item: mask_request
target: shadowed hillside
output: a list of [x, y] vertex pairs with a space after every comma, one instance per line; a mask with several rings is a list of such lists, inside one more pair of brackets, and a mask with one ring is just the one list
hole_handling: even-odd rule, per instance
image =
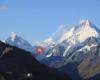
[[40, 63], [30, 55], [30, 53], [25, 51], [12, 46], [10, 46], [6, 44], [5, 44], [0, 41], [0, 71], [1, 75], [0, 80], [70, 80], [68, 76], [67, 78], [67, 75], [63, 74], [64, 73], [59, 72], [56, 70], [48, 67]]

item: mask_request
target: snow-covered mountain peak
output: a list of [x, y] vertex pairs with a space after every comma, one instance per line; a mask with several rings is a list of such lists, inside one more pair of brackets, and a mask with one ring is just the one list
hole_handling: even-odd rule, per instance
[[10, 45], [15, 46], [17, 47], [25, 50], [32, 53], [32, 56], [34, 52], [33, 49], [32, 45], [27, 41], [22, 38], [23, 37], [18, 36], [15, 32], [11, 32], [10, 36], [5, 40], [5, 44], [6, 43]]
[[72, 27], [70, 30], [65, 32], [61, 37], [59, 41], [62, 42], [65, 40], [69, 43], [69, 42], [73, 43], [73, 41], [75, 45], [77, 42], [82, 43], [83, 42], [90, 37], [100, 37], [99, 31], [100, 30], [95, 27], [94, 28], [94, 24], [93, 26], [92, 23], [88, 20], [81, 20], [80, 23], [80, 25], [76, 27]]
[[86, 27], [91, 25], [91, 21], [87, 20], [81, 20], [80, 23], [82, 25], [86, 26]]
[[16, 37], [17, 36], [15, 32], [11, 32], [11, 33], [10, 37], [12, 41], [14, 41]]
[[43, 42], [50, 44], [53, 42], [53, 39], [54, 38], [50, 37]]
[[92, 37], [99, 37], [100, 36], [97, 28], [95, 28], [93, 24], [88, 20], [82, 20], [81, 22], [81, 26], [80, 24], [79, 27], [75, 32], [76, 35], [79, 42], [82, 42], [86, 40], [87, 38]]
[[81, 20], [80, 23], [81, 24], [77, 27], [83, 29], [89, 29], [91, 28], [98, 29], [94, 26], [96, 25], [93, 25], [91, 21], [87, 20]]
[[45, 40], [43, 42], [46, 46], [53, 47], [56, 43], [52, 37], [50, 37]]

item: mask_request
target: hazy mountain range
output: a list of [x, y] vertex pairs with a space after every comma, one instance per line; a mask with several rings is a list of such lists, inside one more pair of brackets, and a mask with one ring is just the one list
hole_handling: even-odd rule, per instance
[[[5, 41], [5, 43], [12, 45], [25, 50], [32, 53], [33, 56], [35, 57], [42, 63], [49, 66], [50, 67], [55, 68], [66, 73], [74, 80], [80, 80], [84, 79], [91, 80], [99, 80], [100, 76], [100, 42], [100, 31], [91, 21], [87, 20], [81, 20], [79, 25], [75, 26], [74, 26], [69, 29], [65, 27], [61, 27], [55, 34], [56, 38], [50, 37], [47, 39], [33, 46], [30, 44], [25, 40], [14, 33], [12, 33], [10, 37], [8, 37]], [[35, 48], [35, 47], [39, 45], [40, 45], [44, 47], [45, 51], [43, 55], [39, 55], [35, 56], [33, 55], [36, 55]]]

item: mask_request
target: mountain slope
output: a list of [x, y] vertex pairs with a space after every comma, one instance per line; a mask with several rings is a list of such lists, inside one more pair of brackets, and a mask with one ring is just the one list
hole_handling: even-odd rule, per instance
[[[83, 80], [81, 79], [85, 80], [83, 79], [92, 80], [99, 80], [98, 76], [96, 78], [96, 75], [98, 75], [100, 76], [99, 73], [100, 75], [100, 59], [99, 61], [100, 57], [100, 38], [96, 38], [92, 37], [93, 38], [89, 38], [83, 42], [84, 46], [80, 47], [77, 48], [73, 50], [72, 51], [69, 56], [63, 57], [63, 58], [58, 60], [58, 58], [61, 56], [59, 56], [53, 60], [51, 56], [49, 59], [49, 60], [52, 59], [50, 63], [50, 60], [48, 64], [50, 67], [54, 67], [60, 70], [61, 71], [62, 71], [66, 73], [74, 80]], [[86, 47], [85, 46], [88, 46], [89, 48], [89, 49]]]
[[[65, 72], [74, 80], [88, 79], [92, 80], [92, 78], [97, 77], [95, 76], [100, 74], [100, 54], [99, 50], [100, 46], [100, 30], [95, 27], [89, 20], [82, 20], [79, 25], [68, 30], [64, 30], [67, 31], [58, 39], [59, 43], [60, 44], [55, 44], [57, 45], [53, 47], [48, 53], [50, 56], [43, 60], [42, 62], [45, 64], [49, 65], [51, 67], [58, 68], [60, 70]], [[59, 52], [54, 52], [53, 54], [53, 51], [57, 51]], [[64, 48], [63, 49], [63, 50], [60, 49]], [[55, 56], [53, 55], [56, 54]], [[98, 80], [100, 79], [95, 79]]]
[[[82, 20], [80, 23], [80, 25], [72, 28], [68, 30], [67, 29], [65, 33], [64, 31], [64, 34], [58, 39], [59, 43], [54, 46], [53, 49], [57, 46], [61, 47], [61, 46], [65, 48], [64, 53], [62, 54], [64, 57], [69, 55], [70, 51], [72, 51], [72, 49], [83, 46], [84, 45], [83, 42], [89, 38], [91, 37], [100, 38], [100, 30], [95, 27], [89, 20]], [[56, 47], [56, 52], [58, 50], [59, 52], [59, 48], [57, 49]]]
[[1, 74], [8, 80], [70, 80], [66, 75], [62, 73], [57, 71], [57, 70], [50, 68], [40, 63], [34, 58], [32, 58], [34, 57], [30, 55], [30, 53], [15, 47], [11, 46], [7, 45], [9, 44], [2, 43], [0, 40], [0, 74]]
[[6, 43], [10, 45], [15, 46], [19, 48], [23, 49], [32, 53], [33, 56], [34, 54], [33, 55], [34, 51], [32, 50], [34, 50], [30, 43], [25, 40], [17, 35], [15, 34], [17, 33], [12, 32], [10, 36], [11, 37], [9, 37], [5, 40], [5, 44]]
[[78, 67], [80, 73], [82, 77], [86, 78], [86, 79], [94, 76], [98, 74], [100, 74], [100, 60], [99, 62], [100, 56], [100, 46], [95, 46], [97, 47], [92, 47], [90, 51], [88, 52], [87, 53], [86, 57], [84, 58]]

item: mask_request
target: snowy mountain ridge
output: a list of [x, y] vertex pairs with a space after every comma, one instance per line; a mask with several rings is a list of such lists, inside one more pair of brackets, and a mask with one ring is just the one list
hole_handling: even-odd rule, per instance
[[99, 33], [91, 23], [89, 20], [82, 20], [81, 22], [80, 20], [80, 25], [78, 27], [74, 27], [72, 28], [67, 32], [63, 35], [62, 36], [60, 40], [58, 41], [63, 42], [65, 40], [69, 41], [67, 42], [72, 42], [73, 44], [77, 44], [74, 42], [79, 42], [80, 43], [84, 42], [87, 38], [92, 37], [100, 37], [99, 34]]
[[33, 55], [34, 51], [32, 45], [30, 43], [19, 36], [14, 32], [11, 32], [10, 36], [5, 40], [5, 43], [12, 45], [12, 46], [16, 46], [17, 47], [25, 50], [32, 53]]
[[[100, 38], [100, 31], [99, 33], [100, 30], [95, 27], [89, 20], [81, 20], [79, 25], [71, 28], [72, 29], [66, 30], [66, 29], [64, 26], [65, 31], [63, 35], [61, 37], [60, 36], [58, 40], [59, 44], [58, 44], [55, 45], [57, 46], [58, 45], [58, 47], [60, 43], [61, 46], [62, 44], [64, 48], [65, 46], [65, 49], [63, 55], [64, 57], [69, 55], [69, 53], [73, 48], [81, 46], [85, 48], [81, 49], [79, 49], [85, 51], [86, 50], [90, 50], [91, 47], [94, 47], [92, 46], [87, 46], [89, 45], [82, 46], [84, 45], [83, 42], [89, 38], [93, 38], [92, 37], [96, 38]], [[53, 54], [54, 53], [50, 54], [52, 53], [48, 54], [47, 56], [51, 57]], [[53, 48], [53, 52], [54, 50], [55, 50], [55, 51], [59, 51], [60, 50], [56, 50], [54, 49], [58, 49], [57, 48]], [[60, 28], [62, 29], [64, 28]], [[59, 30], [61, 31], [63, 30]]]
[[[69, 54], [67, 53], [70, 49], [74, 47], [81, 46], [84, 41], [90, 37], [93, 37], [100, 38], [100, 32], [99, 32], [100, 30], [95, 27], [89, 20], [81, 20], [79, 25], [77, 26], [75, 26], [67, 30], [68, 29], [64, 26], [60, 26], [60, 28], [57, 28], [59, 29], [55, 32], [55, 36], [57, 36], [57, 39], [54, 39], [52, 36], [48, 38], [41, 42], [39, 42], [36, 44], [34, 45], [37, 46], [44, 46], [42, 47], [46, 48], [46, 52], [48, 52], [48, 50], [53, 48], [53, 52], [45, 56], [49, 57], [53, 55], [54, 54], [52, 53], [56, 54], [56, 52], [61, 52], [58, 50], [54, 50], [58, 48], [54, 48], [55, 47], [59, 45], [60, 46], [62, 45], [65, 49], [63, 54], [61, 55], [65, 56]], [[34, 53], [34, 50], [32, 45], [27, 41], [17, 35], [15, 34], [17, 33], [12, 32], [11, 34], [7, 39], [6, 41], [5, 39], [5, 43], [7, 43], [11, 45], [15, 46], [30, 52], [33, 53]]]

